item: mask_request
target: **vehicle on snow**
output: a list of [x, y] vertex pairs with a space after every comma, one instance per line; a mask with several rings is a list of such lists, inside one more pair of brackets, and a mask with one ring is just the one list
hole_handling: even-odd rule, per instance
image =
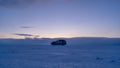
[[64, 40], [59, 40], [51, 42], [51, 45], [62, 45], [63, 46], [67, 44], [68, 43]]

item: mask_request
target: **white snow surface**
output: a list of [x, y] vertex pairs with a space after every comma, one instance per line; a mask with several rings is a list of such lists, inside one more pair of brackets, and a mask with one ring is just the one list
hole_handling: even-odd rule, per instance
[[43, 45], [0, 45], [0, 68], [120, 68], [120, 45], [71, 45], [61, 46]]

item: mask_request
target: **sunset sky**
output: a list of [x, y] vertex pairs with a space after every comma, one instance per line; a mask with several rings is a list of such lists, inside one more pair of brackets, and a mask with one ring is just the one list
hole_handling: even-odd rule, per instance
[[[38, 38], [45, 37], [51, 38], [62, 37], [85, 37], [115, 37], [120, 38], [120, 0], [47, 0], [43, 1], [39, 0], [35, 0], [32, 2], [25, 1], [20, 3], [16, 2], [13, 3], [12, 0], [0, 0], [0, 38], [15, 38], [34, 37], [40, 37]], [[17, 0], [15, 1], [19, 1], [21, 0]]]

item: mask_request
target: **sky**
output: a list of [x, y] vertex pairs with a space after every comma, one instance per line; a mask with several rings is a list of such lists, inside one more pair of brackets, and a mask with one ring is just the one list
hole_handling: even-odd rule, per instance
[[77, 37], [113, 37], [120, 38], [120, 0], [43, 0], [45, 1], [41, 0], [0, 0], [0, 38], [25, 38], [23, 37], [38, 38], [45, 37], [49, 38], [66, 37], [64, 38]]

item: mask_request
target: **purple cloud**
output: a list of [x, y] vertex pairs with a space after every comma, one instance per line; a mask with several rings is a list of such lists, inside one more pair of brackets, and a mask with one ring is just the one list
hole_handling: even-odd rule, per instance
[[20, 7], [26, 7], [32, 5], [36, 5], [36, 4], [40, 5], [44, 5], [51, 4], [54, 2], [54, 3], [58, 3], [62, 2], [60, 3], [71, 2], [75, 2], [80, 0], [0, 0], [0, 6], [9, 7], [17, 7], [15, 8]]
[[9, 7], [24, 7], [29, 6], [35, 4], [42, 4], [45, 3], [43, 4], [47, 3], [51, 3], [49, 2], [54, 0], [0, 0], [0, 6]]

